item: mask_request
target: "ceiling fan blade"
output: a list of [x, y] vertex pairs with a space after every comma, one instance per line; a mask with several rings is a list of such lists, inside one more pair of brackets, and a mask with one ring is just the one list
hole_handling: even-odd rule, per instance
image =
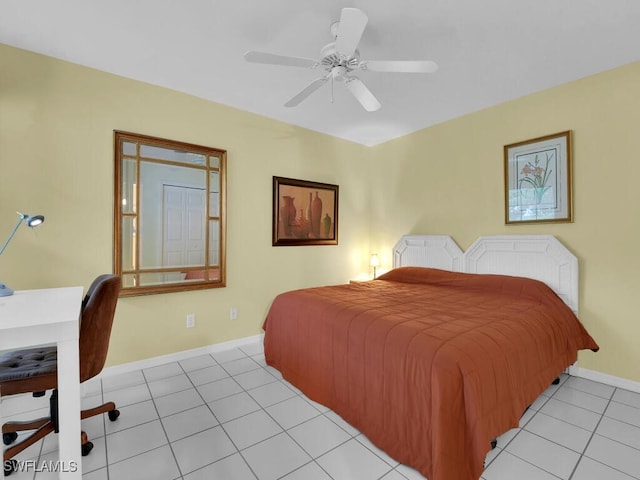
[[432, 61], [364, 61], [360, 63], [360, 69], [378, 72], [416, 73], [432, 73], [438, 70], [438, 65]]
[[352, 56], [356, 49], [369, 19], [361, 10], [354, 8], [343, 8], [337, 30], [335, 46], [337, 52], [348, 57]]
[[315, 91], [321, 87], [329, 78], [329, 76], [325, 76], [317, 79], [310, 83], [310, 84], [283, 105], [287, 107], [292, 107], [296, 106], [304, 100]]
[[312, 59], [298, 57], [286, 56], [256, 51], [248, 51], [243, 57], [249, 62], [287, 66], [309, 68], [314, 68], [318, 63]]
[[361, 80], [356, 77], [349, 77], [345, 82], [346, 87], [368, 112], [376, 111], [381, 108], [381, 104]]

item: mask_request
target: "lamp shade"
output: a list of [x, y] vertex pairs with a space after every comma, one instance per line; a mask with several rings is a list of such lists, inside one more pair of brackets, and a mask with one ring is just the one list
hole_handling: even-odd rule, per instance
[[370, 262], [370, 266], [375, 267], [379, 266], [379, 262], [378, 255], [376, 254], [372, 254], [371, 257]]
[[43, 215], [36, 215], [32, 216], [27, 216], [25, 220], [27, 226], [32, 227], [32, 228], [37, 226], [43, 223], [45, 219]]
[[[17, 212], [19, 217], [18, 221], [8, 237], [0, 249], [0, 255], [4, 252], [7, 246], [13, 237], [23, 221], [31, 228], [38, 226], [44, 222], [44, 215], [37, 215], [31, 216]], [[9, 287], [4, 283], [0, 282], [0, 297], [12, 295], [15, 291]]]

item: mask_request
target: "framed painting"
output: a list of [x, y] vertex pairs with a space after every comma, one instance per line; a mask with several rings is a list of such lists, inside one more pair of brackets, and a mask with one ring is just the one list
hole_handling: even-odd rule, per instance
[[273, 176], [273, 199], [272, 246], [317, 245], [338, 245], [338, 198], [339, 186], [335, 185]]
[[548, 222], [573, 222], [572, 187], [572, 131], [566, 131], [504, 146], [505, 210], [505, 224]]

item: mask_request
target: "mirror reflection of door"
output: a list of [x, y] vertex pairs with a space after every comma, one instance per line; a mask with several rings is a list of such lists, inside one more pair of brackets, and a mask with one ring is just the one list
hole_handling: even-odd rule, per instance
[[163, 267], [196, 266], [205, 264], [205, 189], [170, 185], [163, 185]]
[[114, 245], [114, 272], [123, 278], [122, 296], [223, 287], [226, 281], [225, 248], [226, 213], [226, 151], [218, 149], [137, 134], [115, 131], [115, 200]]

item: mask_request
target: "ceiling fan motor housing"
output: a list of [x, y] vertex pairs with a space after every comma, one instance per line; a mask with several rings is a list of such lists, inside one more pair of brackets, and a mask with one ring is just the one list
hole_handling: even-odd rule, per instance
[[335, 42], [331, 42], [321, 49], [321, 58], [319, 62], [322, 66], [336, 78], [338, 78], [350, 72], [358, 67], [360, 63], [359, 55], [359, 51], [356, 49], [352, 55], [348, 57], [338, 52], [335, 47]]

